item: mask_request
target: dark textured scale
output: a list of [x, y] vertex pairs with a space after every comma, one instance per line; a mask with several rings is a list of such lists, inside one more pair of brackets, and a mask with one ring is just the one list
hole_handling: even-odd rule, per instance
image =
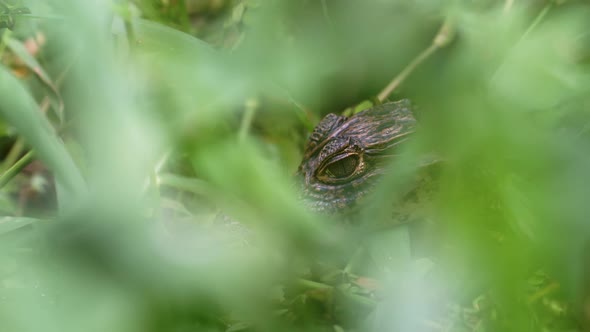
[[318, 156], [318, 160], [322, 163], [327, 159], [339, 152], [345, 149], [349, 144], [349, 139], [345, 138], [337, 137], [330, 141], [325, 145], [323, 147]]
[[358, 201], [369, 193], [386, 166], [389, 158], [383, 158], [393, 155], [395, 147], [415, 130], [416, 124], [409, 101], [405, 100], [397, 102], [384, 104], [360, 112], [350, 117], [328, 114], [316, 127], [308, 140], [298, 174], [301, 180], [301, 196], [312, 210], [329, 213], [340, 212], [358, 206]]
[[341, 125], [347, 118], [343, 116], [340, 116], [330, 113], [323, 118], [314, 129], [309, 139], [305, 149], [304, 155], [308, 156], [307, 155], [313, 151], [316, 146], [325, 139], [325, 136], [329, 133], [335, 128]]

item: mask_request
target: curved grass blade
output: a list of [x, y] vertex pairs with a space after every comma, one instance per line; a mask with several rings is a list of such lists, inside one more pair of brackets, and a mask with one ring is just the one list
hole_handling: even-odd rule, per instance
[[181, 31], [170, 28], [162, 24], [141, 19], [133, 20], [136, 40], [132, 41], [141, 46], [142, 49], [158, 51], [159, 52], [169, 52], [178, 56], [183, 56], [206, 55], [215, 57], [220, 55], [215, 49], [205, 42], [191, 35], [185, 33]]
[[4, 187], [15, 176], [33, 160], [34, 152], [30, 151], [7, 170], [0, 175], [0, 189]]
[[17, 130], [20, 135], [32, 146], [36, 154], [55, 175], [58, 188], [63, 189], [60, 199], [60, 203], [77, 201], [86, 190], [86, 185], [79, 170], [60, 139], [56, 134], [48, 121], [39, 110], [35, 101], [20, 81], [11, 74], [4, 66], [0, 66], [0, 115]]
[[14, 26], [15, 22], [14, 16], [20, 16], [22, 15], [31, 14], [31, 10], [26, 7], [22, 6], [10, 6], [0, 1], [0, 28], [7, 28], [12, 30]]
[[60, 123], [64, 123], [64, 103], [57, 86], [35, 58], [30, 54], [22, 43], [18, 40], [5, 35], [4, 41], [8, 48], [18, 56], [24, 63], [41, 81], [48, 89], [50, 91], [53, 108]]
[[21, 228], [30, 225], [34, 223], [43, 222], [43, 220], [34, 218], [18, 217], [0, 217], [0, 235], [2, 235]]

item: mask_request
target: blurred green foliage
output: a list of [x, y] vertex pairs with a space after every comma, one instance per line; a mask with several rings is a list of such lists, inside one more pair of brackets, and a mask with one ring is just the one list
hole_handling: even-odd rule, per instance
[[[590, 5], [584, 1], [399, 1], [101, 0], [0, 1], [0, 238], [0, 325], [2, 331], [581, 331], [590, 327], [590, 205], [586, 201], [590, 194]], [[395, 78], [401, 79], [389, 99], [410, 98], [421, 128], [394, 161], [355, 225], [344, 224], [337, 216], [316, 216], [299, 204], [293, 179], [306, 138], [322, 116], [330, 112], [351, 114], [364, 108]], [[409, 225], [393, 225], [391, 205], [417, 179], [426, 177], [435, 184], [427, 203], [401, 206], [418, 212], [423, 221]], [[427, 171], [415, 166], [433, 154], [439, 162]]]

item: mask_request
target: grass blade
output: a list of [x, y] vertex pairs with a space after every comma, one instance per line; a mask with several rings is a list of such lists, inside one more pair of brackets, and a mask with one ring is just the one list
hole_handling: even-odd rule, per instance
[[24, 63], [41, 81], [49, 90], [52, 96], [54, 108], [56, 115], [62, 124], [64, 121], [64, 105], [63, 100], [57, 86], [35, 58], [31, 55], [20, 41], [5, 35], [4, 41], [10, 50], [16, 54]]
[[35, 101], [23, 85], [4, 67], [0, 67], [0, 101], [0, 115], [19, 132], [22, 137], [34, 148], [38, 157], [54, 172], [57, 184], [65, 189], [63, 200], [71, 201], [85, 192], [85, 184], [80, 172], [60, 139], [55, 133], [49, 122], [39, 110]]
[[44, 220], [34, 218], [16, 217], [0, 217], [0, 235], [2, 235], [21, 228], [38, 222], [42, 222]]

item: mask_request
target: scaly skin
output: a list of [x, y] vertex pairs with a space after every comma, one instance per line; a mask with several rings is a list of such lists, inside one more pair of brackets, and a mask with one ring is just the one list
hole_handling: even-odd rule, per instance
[[387, 165], [397, 146], [415, 131], [416, 121], [411, 111], [409, 100], [400, 101], [376, 106], [349, 117], [328, 114], [316, 127], [306, 145], [303, 160], [298, 169], [297, 175], [300, 181], [302, 198], [311, 210], [322, 213], [345, 213], [356, 209], [361, 201], [371, 190], [383, 172], [387, 169]]

